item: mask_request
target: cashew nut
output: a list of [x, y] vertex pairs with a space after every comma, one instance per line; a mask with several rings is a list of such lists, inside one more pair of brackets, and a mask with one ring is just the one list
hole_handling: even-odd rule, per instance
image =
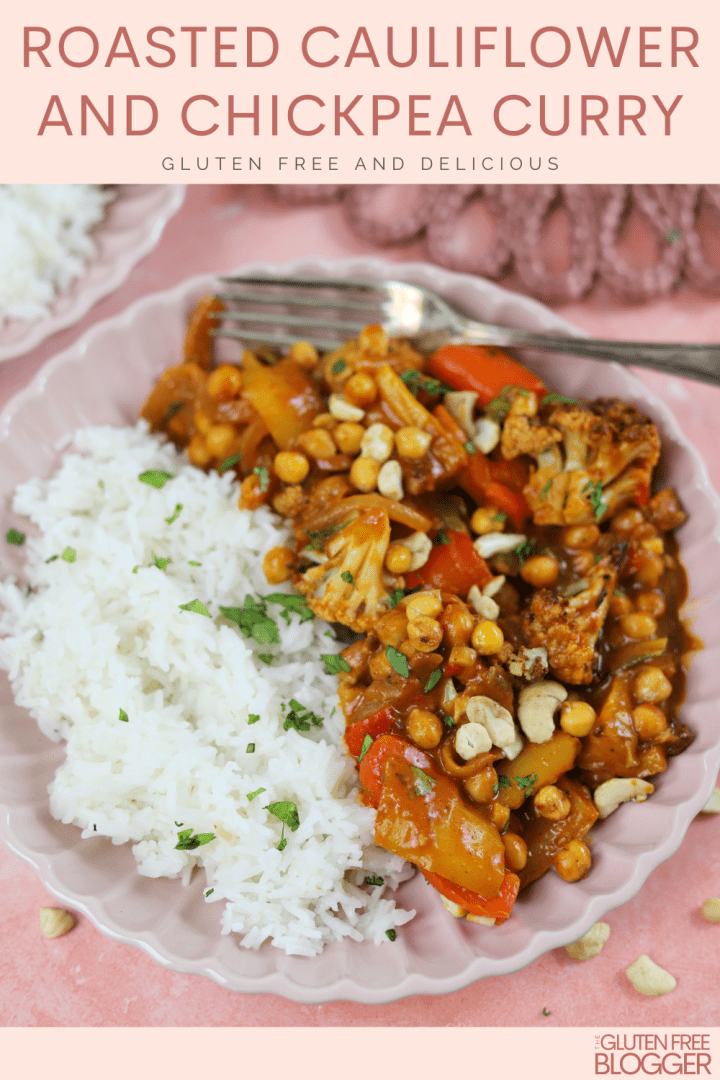
[[483, 588], [482, 592], [485, 597], [493, 597], [505, 583], [506, 579], [506, 575], [499, 575], [492, 578], [490, 582]]
[[474, 445], [483, 453], [488, 454], [500, 443], [501, 431], [499, 424], [490, 418], [486, 417], [477, 422], [473, 439]]
[[473, 435], [475, 428], [473, 413], [478, 396], [476, 392], [464, 391], [449, 391], [444, 396], [444, 403], [447, 410], [469, 436]]
[[473, 585], [468, 592], [468, 601], [479, 615], [486, 619], [494, 621], [498, 618], [500, 611], [498, 604], [489, 596], [484, 595], [477, 585]]
[[400, 501], [404, 498], [404, 494], [402, 480], [402, 469], [399, 462], [395, 460], [388, 460], [381, 467], [378, 477], [377, 486], [380, 494], [388, 498]]
[[75, 926], [75, 920], [66, 910], [58, 908], [46, 908], [44, 907], [40, 909], [40, 924], [43, 934], [49, 938], [54, 938], [62, 936], [70, 931]]
[[476, 722], [469, 722], [458, 729], [455, 738], [455, 750], [463, 760], [468, 761], [480, 754], [489, 751], [493, 745], [490, 735], [484, 725]]
[[706, 815], [712, 815], [720, 813], [720, 788], [715, 788], [707, 803], [705, 804], [700, 813]]
[[374, 423], [367, 428], [361, 442], [361, 456], [368, 457], [381, 463], [385, 462], [391, 456], [394, 445], [394, 435], [392, 429], [383, 423]]
[[636, 778], [613, 778], [601, 784], [595, 790], [593, 798], [601, 819], [607, 818], [622, 803], [627, 801], [644, 802], [649, 794], [653, 793], [655, 787], [647, 781]]
[[514, 760], [519, 755], [523, 748], [523, 740], [518, 730], [516, 728], [514, 741], [503, 748], [505, 758], [509, 760]]
[[474, 546], [479, 555], [485, 559], [500, 553], [508, 553], [524, 542], [528, 538], [523, 534], [509, 534], [498, 532], [492, 532], [477, 537], [474, 542]]
[[551, 739], [555, 729], [554, 714], [558, 707], [567, 697], [567, 690], [561, 684], [551, 681], [533, 682], [521, 690], [518, 700], [518, 718], [523, 731], [530, 741], [536, 743], [545, 743]]
[[454, 918], [463, 918], [467, 913], [467, 909], [441, 895], [441, 900], [444, 907]]
[[416, 532], [403, 540], [403, 545], [410, 550], [412, 557], [412, 561], [410, 567], [410, 571], [414, 571], [420, 569], [427, 561], [432, 550], [433, 545], [426, 533], [420, 532]]
[[337, 419], [343, 421], [359, 422], [365, 417], [365, 411], [357, 406], [353, 405], [343, 394], [335, 393], [330, 395], [328, 403], [329, 412]]
[[[491, 698], [481, 695], [477, 695], [470, 698], [466, 707], [466, 713], [472, 724], [480, 724], [486, 729], [493, 745], [501, 748], [511, 745], [516, 737], [516, 730], [511, 713]], [[459, 734], [465, 729], [461, 728]]]
[[573, 959], [580, 961], [594, 957], [601, 951], [610, 934], [610, 926], [604, 922], [597, 922], [583, 937], [565, 947], [567, 952]]
[[625, 971], [628, 978], [637, 991], [647, 996], [662, 996], [672, 991], [676, 985], [676, 980], [671, 974], [654, 963], [647, 955], [643, 954], [631, 965]]

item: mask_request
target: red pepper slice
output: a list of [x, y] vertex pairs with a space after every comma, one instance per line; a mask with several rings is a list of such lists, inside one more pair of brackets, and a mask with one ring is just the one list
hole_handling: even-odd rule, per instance
[[374, 739], [390, 730], [397, 712], [392, 706], [388, 706], [347, 727], [345, 733], [345, 740], [350, 754], [357, 758], [361, 754], [364, 741], [367, 735]]
[[483, 406], [494, 400], [506, 386], [518, 386], [540, 394], [546, 394], [545, 386], [537, 376], [507, 354], [493, 347], [470, 345], [450, 345], [442, 346], [430, 357], [429, 367], [433, 374], [444, 382], [457, 389], [477, 392], [479, 405]]
[[402, 757], [417, 767], [425, 769], [432, 768], [431, 759], [419, 749], [397, 736], [385, 733], [376, 739], [359, 764], [359, 776], [362, 787], [368, 792], [372, 799], [372, 804], [377, 808], [382, 792], [383, 777], [386, 761], [391, 757]]
[[514, 491], [503, 484], [491, 482], [484, 487], [484, 494], [487, 502], [506, 514], [516, 529], [522, 529], [524, 523], [530, 515], [530, 510], [524, 497], [521, 492]]
[[491, 580], [492, 575], [485, 561], [477, 552], [470, 537], [464, 532], [447, 530], [445, 534], [449, 543], [435, 545], [425, 565], [418, 570], [405, 576], [409, 588], [421, 584], [465, 597], [474, 583], [481, 589]]
[[463, 907], [472, 914], [496, 919], [494, 924], [499, 925], [509, 917], [520, 888], [520, 879], [517, 874], [507, 870], [499, 894], [491, 898], [486, 898], [433, 872], [422, 870], [422, 872], [431, 885], [447, 899]]

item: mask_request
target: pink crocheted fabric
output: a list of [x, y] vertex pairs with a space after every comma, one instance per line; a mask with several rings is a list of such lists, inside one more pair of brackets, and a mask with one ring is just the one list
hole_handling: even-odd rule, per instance
[[[409, 242], [424, 235], [430, 257], [439, 265], [499, 280], [512, 272], [525, 290], [547, 301], [571, 301], [585, 296], [601, 281], [616, 295], [630, 301], [644, 301], [669, 294], [685, 280], [701, 290], [720, 295], [720, 259], [713, 259], [708, 237], [720, 233], [720, 185], [415, 185], [305, 186], [285, 185], [272, 188], [276, 198], [293, 206], [340, 200], [350, 226], [367, 241], [380, 246]], [[633, 246], [628, 240], [634, 233], [643, 235], [641, 244]], [[644, 261], [638, 261], [638, 247], [642, 248]]]

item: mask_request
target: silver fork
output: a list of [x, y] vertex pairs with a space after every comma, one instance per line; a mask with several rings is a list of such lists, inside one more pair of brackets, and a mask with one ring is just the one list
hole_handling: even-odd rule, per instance
[[232, 276], [219, 278], [228, 288], [217, 294], [227, 305], [214, 336], [278, 346], [290, 345], [301, 338], [324, 350], [337, 348], [359, 333], [367, 323], [380, 323], [391, 335], [411, 338], [421, 351], [431, 351], [450, 341], [494, 346], [531, 348], [650, 368], [720, 386], [720, 344], [627, 342], [537, 333], [474, 321], [456, 311], [443, 299], [429, 288], [396, 280], [352, 278]]

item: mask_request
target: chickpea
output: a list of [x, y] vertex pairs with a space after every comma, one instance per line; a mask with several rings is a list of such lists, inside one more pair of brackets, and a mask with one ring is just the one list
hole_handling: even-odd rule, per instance
[[334, 441], [330, 433], [326, 430], [322, 428], [315, 428], [300, 434], [298, 441], [304, 451], [317, 460], [321, 460], [329, 458], [335, 454], [336, 448]]
[[440, 743], [443, 732], [443, 723], [433, 712], [418, 708], [413, 708], [408, 716], [405, 725], [405, 729], [408, 736], [420, 749], [433, 749]]
[[595, 547], [600, 537], [600, 531], [597, 525], [596, 524], [584, 525], [570, 526], [564, 529], [562, 535], [562, 542], [565, 547], [571, 550], [585, 550]]
[[300, 485], [292, 485], [287, 487], [273, 498], [272, 504], [275, 510], [282, 516], [291, 518], [298, 517], [303, 511], [307, 503], [305, 493]]
[[370, 659], [368, 665], [369, 672], [373, 680], [378, 680], [386, 678], [392, 673], [393, 669], [385, 654], [384, 648], [373, 654]]
[[573, 567], [577, 575], [581, 577], [590, 572], [595, 562], [595, 558], [592, 550], [585, 550], [576, 553], [573, 558]]
[[429, 592], [422, 592], [411, 597], [406, 604], [406, 613], [407, 617], [410, 622], [414, 621], [421, 616], [427, 616], [431, 618], [436, 618], [442, 612], [443, 608], [442, 602], [439, 597]]
[[549, 820], [556, 821], [566, 818], [570, 812], [571, 804], [567, 795], [554, 785], [545, 785], [534, 795], [534, 804], [536, 809], [541, 816]]
[[660, 555], [664, 554], [664, 543], [661, 537], [656, 536], [655, 536], [642, 540], [641, 546], [645, 550]]
[[223, 460], [227, 458], [233, 448], [236, 438], [236, 432], [234, 427], [229, 424], [217, 424], [212, 426], [205, 436], [208, 450], [212, 453], [213, 457]]
[[620, 512], [613, 517], [611, 527], [613, 532], [625, 532], [630, 533], [645, 520], [641, 511], [637, 508], [630, 507]]
[[656, 704], [641, 704], [632, 710], [633, 725], [638, 736], [643, 741], [652, 741], [665, 732], [668, 727], [667, 720], [662, 710]]
[[650, 666], [642, 670], [636, 675], [633, 685], [633, 695], [637, 703], [658, 703], [666, 700], [672, 694], [672, 684], [660, 667]]
[[251, 474], [242, 481], [238, 506], [242, 509], [255, 510], [265, 503], [267, 498], [267, 493], [261, 490], [261, 480], [257, 475]]
[[298, 452], [286, 451], [280, 451], [275, 456], [273, 466], [276, 475], [282, 482], [290, 484], [299, 484], [307, 477], [309, 470], [309, 462], [306, 456]]
[[496, 623], [489, 620], [482, 620], [477, 625], [473, 631], [471, 638], [473, 648], [481, 655], [493, 655], [500, 651], [504, 643], [504, 636], [502, 631]]
[[209, 374], [206, 386], [208, 394], [212, 399], [219, 401], [228, 401], [238, 396], [242, 388], [243, 380], [242, 372], [235, 366], [228, 364], [222, 364]]
[[470, 640], [474, 624], [474, 620], [471, 614], [455, 603], [446, 605], [440, 621], [444, 629], [444, 642], [450, 646], [466, 645]]
[[495, 793], [494, 789], [498, 781], [497, 774], [494, 768], [490, 765], [466, 780], [463, 785], [466, 792], [473, 801], [480, 804], [488, 804], [493, 801]]
[[365, 327], [359, 335], [358, 342], [360, 349], [364, 352], [379, 356], [384, 356], [388, 353], [389, 339], [389, 335], [380, 325], [372, 324]]
[[418, 427], [412, 426], [407, 426], [399, 429], [395, 435], [397, 451], [400, 457], [412, 461], [422, 459], [428, 451], [431, 441], [431, 436]]
[[350, 421], [343, 421], [335, 428], [333, 433], [335, 441], [341, 453], [354, 457], [360, 452], [361, 443], [365, 432], [365, 428], [361, 424]]
[[318, 414], [312, 421], [312, 427], [317, 429], [318, 428], [334, 430], [338, 423], [338, 419], [329, 412]]
[[614, 591], [609, 603], [609, 611], [614, 616], [619, 617], [633, 610], [633, 603], [625, 593]]
[[508, 823], [510, 815], [510, 808], [497, 801], [493, 803], [491, 814], [492, 824], [500, 831], [504, 829]]
[[194, 410], [193, 419], [196, 428], [201, 434], [206, 435], [212, 427], [212, 421], [199, 407]]
[[583, 738], [591, 732], [596, 720], [596, 712], [590, 704], [582, 701], [565, 701], [561, 707], [560, 726], [565, 732], [579, 738]]
[[473, 514], [470, 522], [471, 528], [477, 535], [485, 535], [492, 532], [502, 532], [505, 527], [506, 516], [502, 514], [495, 506], [490, 505], [477, 508]]
[[395, 648], [399, 647], [405, 639], [407, 635], [408, 621], [403, 611], [393, 610], [382, 617], [377, 624], [375, 632], [381, 643], [386, 646], [391, 645]]
[[505, 865], [514, 871], [519, 871], [523, 870], [527, 862], [527, 846], [525, 842], [518, 834], [510, 832], [506, 832], [502, 838], [505, 849]]
[[344, 385], [343, 391], [347, 399], [354, 405], [363, 409], [374, 402], [377, 396], [377, 387], [374, 380], [369, 374], [362, 372], [358, 372], [350, 377]]
[[439, 622], [429, 617], [420, 615], [408, 623], [408, 639], [415, 648], [422, 652], [428, 653], [432, 652], [440, 645], [443, 635], [443, 631]]
[[662, 556], [654, 553], [647, 553], [647, 555], [643, 558], [635, 575], [638, 582], [650, 588], [656, 588], [663, 573], [665, 567], [665, 563]]
[[551, 587], [557, 580], [559, 572], [559, 562], [551, 555], [535, 555], [526, 560], [520, 571], [521, 578], [535, 588]]
[[192, 464], [200, 468], [208, 467], [214, 455], [209, 450], [204, 436], [198, 432], [192, 438], [187, 448], [188, 456]]
[[592, 862], [590, 851], [587, 845], [582, 841], [574, 839], [568, 845], [556, 853], [554, 860], [554, 865], [560, 877], [569, 882], [576, 882], [585, 877], [591, 866]]
[[663, 615], [666, 607], [665, 600], [661, 594], [651, 591], [638, 593], [635, 599], [635, 603], [638, 610], [646, 612], [657, 619]]
[[477, 653], [472, 649], [466, 646], [458, 646], [452, 647], [448, 659], [448, 664], [452, 666], [465, 667], [469, 667], [473, 665], [477, 658]]
[[393, 574], [404, 574], [409, 571], [412, 563], [412, 554], [406, 546], [400, 543], [390, 545], [385, 556], [384, 564], [387, 570]]
[[368, 493], [376, 489], [380, 470], [380, 463], [374, 459], [369, 457], [359, 457], [354, 460], [350, 469], [349, 478], [353, 485], [361, 492]]
[[296, 562], [296, 554], [290, 549], [279, 545], [267, 552], [263, 559], [263, 571], [269, 584], [273, 585], [282, 583], [290, 578]]
[[303, 341], [293, 343], [289, 351], [289, 357], [306, 369], [314, 367], [318, 360], [318, 353], [316, 348], [311, 343]]
[[620, 617], [620, 626], [624, 634], [634, 640], [641, 641], [647, 640], [651, 638], [656, 634], [657, 626], [655, 619], [646, 612], [630, 612]]

